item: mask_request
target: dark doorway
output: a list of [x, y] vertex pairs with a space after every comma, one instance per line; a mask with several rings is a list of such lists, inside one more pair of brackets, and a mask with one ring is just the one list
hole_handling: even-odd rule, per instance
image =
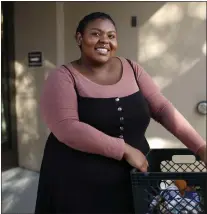
[[2, 171], [17, 166], [18, 161], [17, 160], [17, 129], [16, 120], [15, 97], [15, 81], [14, 58], [14, 2], [2, 2], [1, 5], [1, 54], [2, 52], [1, 59], [1, 131], [2, 165]]

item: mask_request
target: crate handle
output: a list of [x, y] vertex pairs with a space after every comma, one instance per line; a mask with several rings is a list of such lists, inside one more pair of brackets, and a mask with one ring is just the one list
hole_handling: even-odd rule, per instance
[[192, 164], [196, 162], [196, 157], [193, 155], [173, 155], [172, 157], [172, 161], [177, 164]]

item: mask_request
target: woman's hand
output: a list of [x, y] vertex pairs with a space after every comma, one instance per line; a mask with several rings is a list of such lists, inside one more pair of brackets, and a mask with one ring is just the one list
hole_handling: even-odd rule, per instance
[[125, 144], [125, 150], [124, 157], [127, 162], [132, 166], [136, 168], [142, 172], [147, 172], [148, 164], [148, 162], [146, 158], [141, 151], [138, 150], [127, 144]]
[[202, 161], [204, 162], [207, 167], [207, 149], [205, 144], [204, 146], [203, 146], [199, 149], [197, 153]]

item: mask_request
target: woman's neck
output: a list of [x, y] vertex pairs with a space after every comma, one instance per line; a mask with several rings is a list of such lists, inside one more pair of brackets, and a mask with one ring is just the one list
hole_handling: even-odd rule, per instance
[[82, 67], [83, 68], [88, 72], [99, 73], [99, 72], [108, 71], [109, 69], [110, 63], [110, 59], [109, 62], [103, 63], [95, 63], [86, 59], [83, 57], [82, 57], [78, 60], [77, 61], [78, 65]]

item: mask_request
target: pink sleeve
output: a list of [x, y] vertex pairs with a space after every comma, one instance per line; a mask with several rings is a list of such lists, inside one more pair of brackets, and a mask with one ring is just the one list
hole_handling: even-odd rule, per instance
[[157, 85], [153, 81], [149, 74], [145, 72], [142, 67], [133, 62], [136, 71], [138, 83], [141, 91], [148, 102], [151, 110], [153, 119], [154, 119], [162, 125], [183, 143], [183, 144], [196, 154], [199, 148], [206, 144], [204, 140], [189, 123], [175, 107], [162, 95]]
[[45, 83], [41, 98], [41, 102], [40, 106], [43, 119], [52, 133], [56, 136], [58, 140], [64, 143], [74, 149], [88, 153], [99, 154], [107, 157], [116, 159], [121, 160], [123, 156], [124, 152], [124, 145], [125, 143], [123, 139], [116, 138], [109, 136], [87, 124], [79, 121], [79, 118], [77, 110], [77, 98], [76, 93], [74, 89], [74, 83], [72, 79], [71, 74], [63, 68], [51, 73]]

